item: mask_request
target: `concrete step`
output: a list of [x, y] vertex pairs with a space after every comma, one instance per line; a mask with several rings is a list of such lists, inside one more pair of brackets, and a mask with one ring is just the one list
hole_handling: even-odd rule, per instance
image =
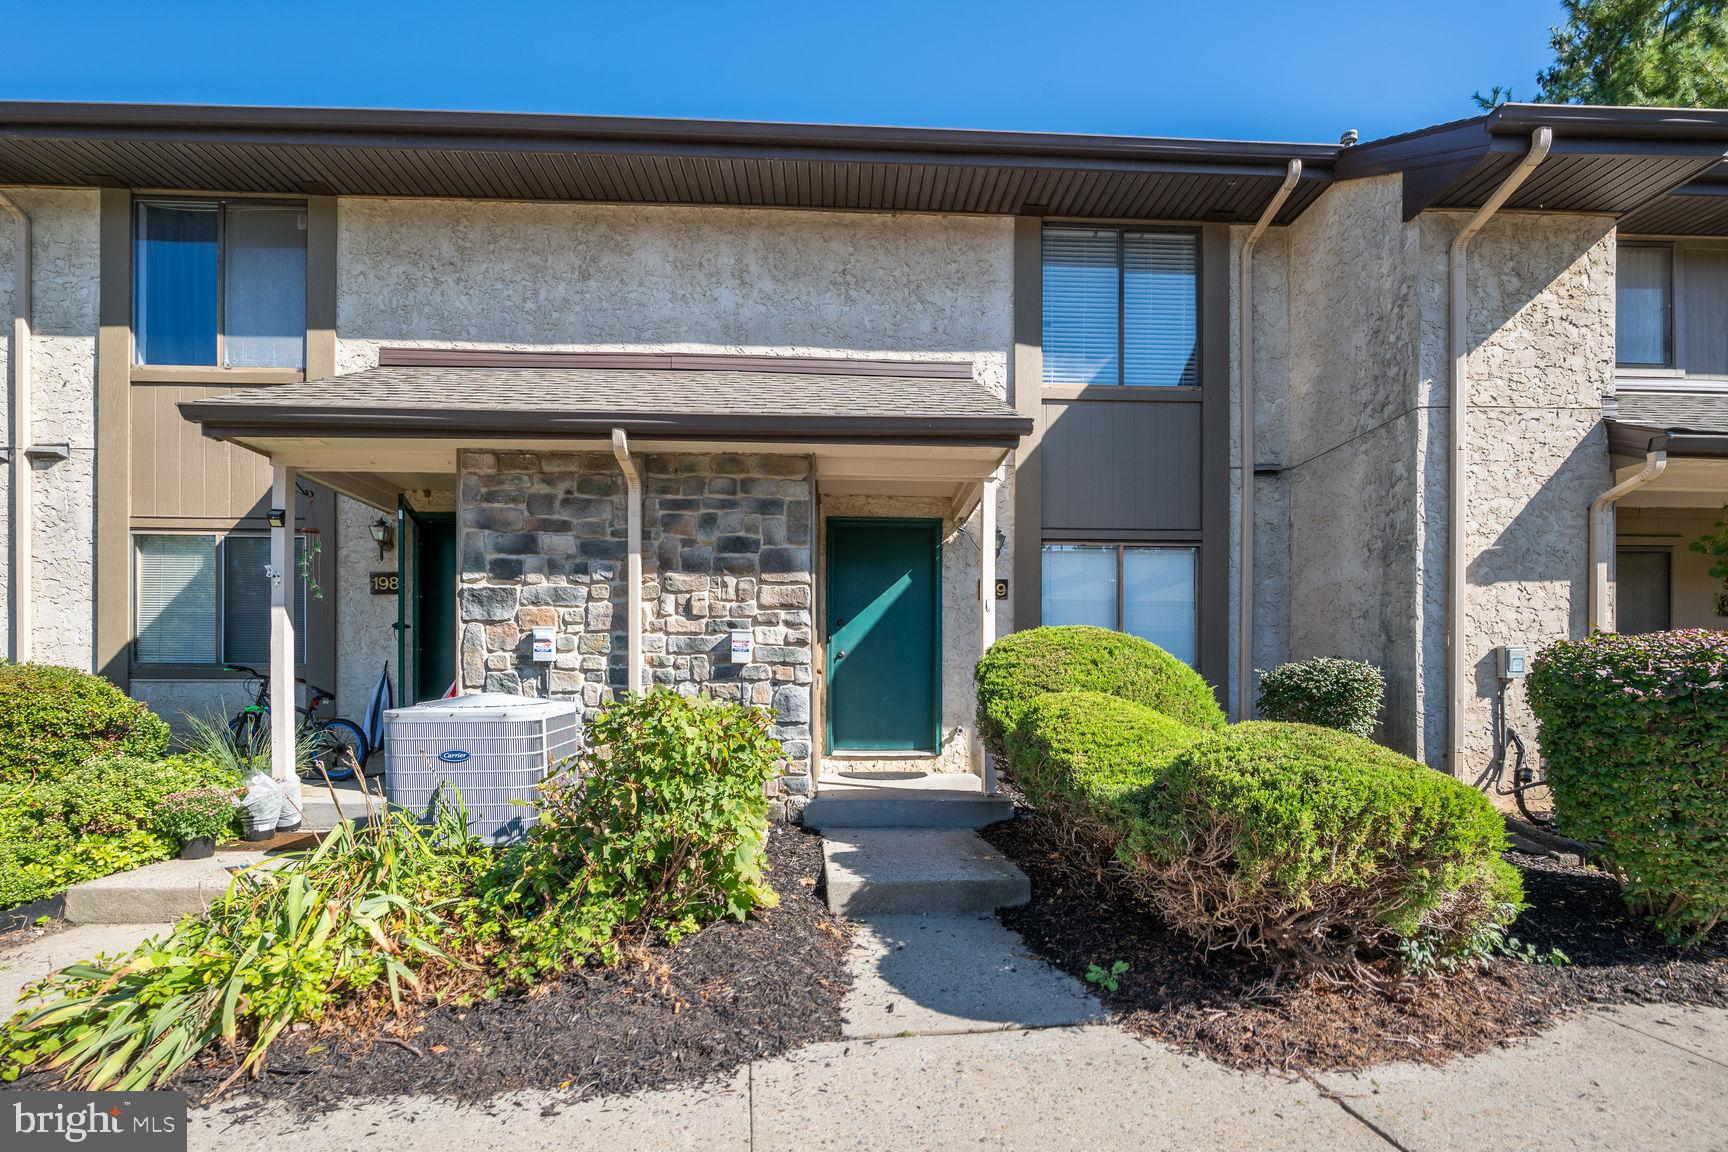
[[262, 851], [220, 851], [203, 860], [169, 860], [75, 885], [65, 893], [65, 918], [73, 924], [156, 924], [177, 921], [182, 915], [200, 913], [227, 890], [235, 871], [270, 858]]
[[835, 913], [856, 919], [896, 915], [986, 915], [998, 908], [1022, 905], [1030, 899], [1030, 884], [1025, 874], [972, 831], [947, 828], [844, 828], [824, 833], [824, 876], [828, 906]]
[[804, 825], [821, 831], [854, 828], [978, 829], [1013, 817], [1013, 803], [1003, 796], [987, 796], [978, 792], [926, 789], [822, 790], [805, 806], [802, 817]]

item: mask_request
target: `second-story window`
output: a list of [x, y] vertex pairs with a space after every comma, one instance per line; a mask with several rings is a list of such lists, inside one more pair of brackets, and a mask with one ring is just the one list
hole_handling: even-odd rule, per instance
[[305, 358], [306, 250], [306, 209], [300, 205], [247, 201], [145, 200], [136, 204], [133, 313], [136, 363], [149, 365], [301, 368]]
[[1663, 245], [1621, 244], [1618, 248], [1616, 290], [1616, 358], [1619, 365], [1633, 367], [1666, 367], [1674, 363], [1672, 343], [1673, 323], [1673, 248]]
[[1100, 227], [1050, 226], [1043, 231], [1043, 383], [1053, 385], [1197, 386], [1198, 242], [1195, 233]]

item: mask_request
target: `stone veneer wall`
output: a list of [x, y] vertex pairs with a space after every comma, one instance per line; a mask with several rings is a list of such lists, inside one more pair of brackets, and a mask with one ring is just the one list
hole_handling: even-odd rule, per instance
[[[786, 816], [811, 789], [812, 573], [813, 500], [810, 461], [798, 455], [712, 455], [643, 456], [643, 650], [651, 685], [772, 709], [786, 758], [785, 774], [775, 787], [777, 815]], [[463, 690], [539, 694], [579, 700], [587, 719], [626, 685], [626, 507], [624, 478], [610, 453], [467, 452], [461, 453], [458, 509], [460, 672]], [[557, 657], [548, 671], [531, 659], [531, 629], [538, 625], [557, 629]], [[753, 630], [755, 658], [748, 664], [731, 663], [729, 633], [737, 628]]]

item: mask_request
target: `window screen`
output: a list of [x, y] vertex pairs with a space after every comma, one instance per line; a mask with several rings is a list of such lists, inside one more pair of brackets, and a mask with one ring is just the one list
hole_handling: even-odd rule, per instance
[[1670, 335], [1672, 249], [1656, 246], [1625, 245], [1618, 248], [1616, 291], [1616, 354], [1618, 363], [1633, 366], [1666, 366], [1671, 364]]
[[1666, 550], [1619, 550], [1616, 555], [1616, 630], [1624, 635], [1664, 631], [1670, 627], [1671, 585], [1670, 555]]
[[304, 361], [306, 286], [306, 213], [301, 207], [235, 204], [227, 205], [224, 236], [225, 250], [223, 328], [224, 362], [231, 366], [268, 367], [303, 367]]

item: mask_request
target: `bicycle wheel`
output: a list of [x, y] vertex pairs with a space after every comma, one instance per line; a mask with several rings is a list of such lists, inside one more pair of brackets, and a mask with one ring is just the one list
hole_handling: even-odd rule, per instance
[[364, 765], [368, 750], [367, 741], [358, 726], [349, 720], [338, 718], [319, 722], [313, 745], [313, 754], [331, 780], [348, 780]]

